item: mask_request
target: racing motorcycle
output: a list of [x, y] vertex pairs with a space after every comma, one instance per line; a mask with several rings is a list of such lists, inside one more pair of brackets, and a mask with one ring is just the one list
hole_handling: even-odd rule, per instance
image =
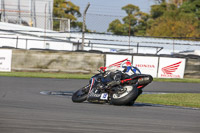
[[143, 92], [143, 88], [152, 82], [153, 78], [151, 75], [143, 74], [142, 75], [140, 71], [137, 67], [132, 67], [131, 71], [134, 73], [131, 75], [126, 75], [121, 79], [119, 84], [111, 87], [108, 84], [111, 79], [110, 78], [110, 72], [107, 72], [101, 69], [100, 68], [99, 73], [91, 77], [89, 84], [76, 91], [72, 96], [72, 101], [78, 103], [86, 101], [93, 103], [108, 103], [114, 105], [133, 105], [135, 101], [138, 97]]

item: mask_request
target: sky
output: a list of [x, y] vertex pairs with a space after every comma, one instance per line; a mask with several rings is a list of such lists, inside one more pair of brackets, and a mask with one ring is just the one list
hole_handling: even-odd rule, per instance
[[[72, 2], [76, 5], [80, 7], [80, 11], [83, 15], [84, 10], [89, 2], [90, 4], [90, 6], [87, 12], [86, 18], [86, 22], [87, 28], [93, 31], [100, 32], [106, 32], [110, 22], [111, 22], [116, 19], [120, 19], [121, 20], [126, 15], [125, 11], [121, 10], [122, 7], [128, 4], [132, 4], [137, 6], [139, 7], [141, 11], [148, 13], [149, 13], [150, 9], [150, 6], [156, 4], [155, 0], [69, 0]], [[82, 21], [82, 18], [79, 18], [79, 21]]]

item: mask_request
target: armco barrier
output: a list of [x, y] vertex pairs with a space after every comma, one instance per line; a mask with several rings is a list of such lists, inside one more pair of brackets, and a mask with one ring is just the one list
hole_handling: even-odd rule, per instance
[[76, 52], [66, 51], [62, 51], [40, 50], [28, 50], [12, 49], [12, 60], [11, 65], [12, 63], [11, 70], [14, 71], [32, 71], [37, 72], [35, 71], [42, 72], [56, 72], [77, 73], [96, 73], [98, 68], [105, 65], [106, 63], [106, 56], [107, 54], [116, 55], [137, 56], [158, 57], [179, 58], [185, 58], [186, 60], [184, 78], [200, 78], [200, 56], [189, 55], [185, 56], [186, 55], [157, 55], [135, 54], [124, 54], [104, 53], [100, 53], [81, 51]]

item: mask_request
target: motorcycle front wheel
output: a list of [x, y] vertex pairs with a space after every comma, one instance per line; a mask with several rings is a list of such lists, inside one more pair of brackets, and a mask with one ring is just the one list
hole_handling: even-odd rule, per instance
[[120, 90], [115, 93], [114, 92], [111, 96], [111, 104], [116, 105], [129, 105], [130, 103], [134, 103], [134, 102], [137, 98], [138, 94], [138, 90], [136, 86], [128, 85], [126, 86], [125, 87], [124, 85], [123, 90]]
[[90, 88], [90, 85], [88, 85], [78, 90], [74, 93], [73, 93], [72, 97], [72, 101], [77, 103], [84, 102], [87, 98], [88, 93]]

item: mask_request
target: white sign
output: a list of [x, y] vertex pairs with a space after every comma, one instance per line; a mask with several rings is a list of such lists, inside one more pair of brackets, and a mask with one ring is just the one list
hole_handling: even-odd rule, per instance
[[181, 58], [171, 58], [161, 57], [159, 63], [158, 79], [159, 78], [182, 78], [184, 77], [185, 65], [185, 59]]
[[0, 71], [11, 71], [11, 62], [12, 54], [12, 50], [8, 50], [0, 49]]
[[106, 66], [108, 66], [112, 64], [123, 60], [126, 59], [130, 60], [132, 63], [132, 56], [126, 55], [117, 55], [111, 54], [107, 54], [106, 57]]
[[153, 77], [157, 77], [158, 63], [158, 57], [141, 56], [133, 56], [133, 66], [134, 66], [140, 69], [141, 73], [144, 74], [149, 74]]

